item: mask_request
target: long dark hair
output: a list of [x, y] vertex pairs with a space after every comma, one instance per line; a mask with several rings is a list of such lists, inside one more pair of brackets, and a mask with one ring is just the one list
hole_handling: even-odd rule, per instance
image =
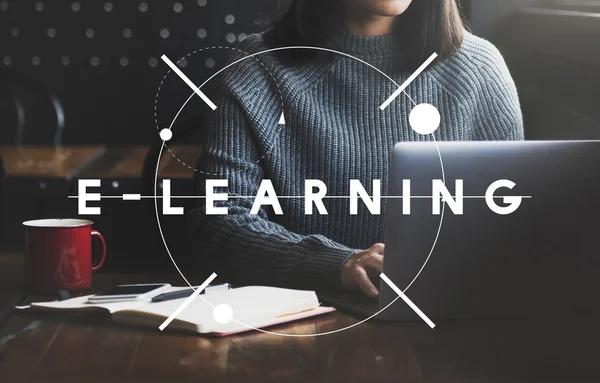
[[[413, 69], [419, 66], [433, 53], [437, 53], [440, 59], [446, 58], [456, 53], [462, 44], [464, 26], [457, 0], [414, 0], [408, 9], [401, 15], [396, 18], [393, 34], [402, 46], [401, 65], [403, 69]], [[274, 35], [279, 45], [290, 44], [321, 46], [327, 30], [333, 20], [339, 20], [343, 14], [343, 0], [290, 0], [287, 12], [274, 24]]]

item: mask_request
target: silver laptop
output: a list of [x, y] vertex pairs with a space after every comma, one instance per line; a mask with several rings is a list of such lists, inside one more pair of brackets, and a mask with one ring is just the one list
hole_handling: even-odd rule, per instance
[[[384, 272], [424, 314], [433, 319], [540, 317], [562, 313], [579, 313], [598, 312], [597, 293], [600, 289], [600, 142], [541, 142], [525, 141], [521, 142], [480, 142], [400, 143], [395, 146], [390, 165], [388, 196], [403, 196], [403, 180], [411, 180], [410, 214], [406, 214], [401, 198], [392, 198], [387, 200]], [[378, 302], [355, 296], [323, 296], [324, 300], [341, 308], [387, 320], [420, 320], [416, 313], [385, 283], [379, 280], [381, 293]], [[463, 214], [455, 214], [447, 203], [443, 207], [443, 214], [434, 214], [432, 198], [432, 180], [443, 180], [451, 195], [455, 196], [456, 180], [463, 180]], [[486, 191], [498, 180], [513, 181], [512, 189], [504, 185], [493, 192], [493, 210], [485, 200]], [[514, 212], [506, 214], [512, 204], [520, 200], [520, 204]]]

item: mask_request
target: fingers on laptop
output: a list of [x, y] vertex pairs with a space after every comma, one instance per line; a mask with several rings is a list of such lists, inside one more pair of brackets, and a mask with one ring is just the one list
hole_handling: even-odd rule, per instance
[[356, 282], [359, 288], [367, 295], [371, 297], [376, 297], [378, 294], [378, 290], [371, 281], [365, 269], [361, 267], [355, 267], [354, 271], [356, 278]]
[[[378, 277], [378, 275], [382, 272], [383, 268], [383, 255], [378, 253], [371, 253], [362, 259], [364, 259], [363, 269], [366, 275], [361, 274], [361, 280], [366, 279], [363, 283], [359, 285], [361, 288], [368, 296], [375, 297], [378, 295], [378, 291], [374, 284], [373, 284], [371, 280]], [[369, 290], [365, 290], [366, 287]]]
[[377, 243], [368, 249], [357, 253], [348, 260], [342, 271], [342, 283], [346, 289], [354, 289], [358, 288], [371, 297], [377, 297], [378, 291], [370, 278], [375, 278], [382, 272], [383, 262], [383, 256], [384, 244]]
[[368, 250], [370, 250], [379, 254], [383, 254], [385, 247], [386, 246], [382, 243], [376, 243]]
[[382, 254], [371, 253], [364, 258], [364, 265], [367, 269], [370, 277], [378, 276], [383, 270], [383, 260], [384, 258]]

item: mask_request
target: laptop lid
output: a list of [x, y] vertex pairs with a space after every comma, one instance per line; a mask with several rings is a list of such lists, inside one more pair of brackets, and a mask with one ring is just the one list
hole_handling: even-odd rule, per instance
[[[396, 145], [391, 159], [388, 196], [396, 196], [387, 200], [384, 272], [429, 318], [496, 318], [544, 316], [565, 313], [597, 311], [595, 294], [600, 288], [600, 142], [522, 142], [483, 142], [401, 143]], [[464, 197], [461, 214], [452, 211], [446, 203], [437, 214], [432, 202], [433, 180], [443, 180], [452, 197], [456, 195], [456, 180], [462, 180]], [[394, 303], [378, 316], [383, 319], [420, 319], [386, 284], [382, 282], [379, 306], [383, 308], [395, 299]], [[514, 183], [514, 188], [501, 187], [494, 191], [494, 203], [487, 204], [485, 196], [490, 186], [501, 179]], [[410, 213], [403, 204], [403, 198], [394, 198], [408, 194], [405, 180], [410, 180]], [[511, 214], [499, 214], [493, 210], [500, 211], [519, 199], [521, 204]], [[520, 198], [504, 200], [503, 196]]]

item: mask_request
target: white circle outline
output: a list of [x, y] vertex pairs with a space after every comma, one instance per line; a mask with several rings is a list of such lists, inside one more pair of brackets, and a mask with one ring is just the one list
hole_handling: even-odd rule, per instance
[[[398, 300], [399, 296], [383, 308], [374, 314], [356, 323], [343, 328], [321, 333], [311, 334], [287, 334], [268, 331], [245, 324], [232, 317], [231, 321], [252, 330], [258, 331], [267, 334], [288, 337], [307, 337], [328, 335], [346, 330], [362, 324], [378, 315]], [[160, 221], [160, 217], [158, 212], [157, 191], [158, 176], [160, 163], [163, 151], [167, 144], [163, 140], [157, 159], [157, 163], [155, 171], [154, 188], [154, 203], [157, 222], [162, 241], [169, 256], [174, 266], [184, 281], [195, 291], [194, 287], [190, 283], [185, 277], [176, 263], [166, 242]], [[198, 87], [200, 89], [209, 81], [224, 70], [239, 62], [259, 54], [265, 53], [277, 50], [292, 49], [313, 49], [331, 51], [360, 61], [371, 67], [383, 75], [395, 84], [399, 86], [394, 80], [377, 68], [363, 61], [348, 54], [325, 48], [301, 46], [294, 46], [290, 47], [279, 47], [255, 53], [234, 62], [228, 65], [213, 75]], [[434, 242], [430, 251], [425, 261], [417, 274], [409, 284], [402, 292], [406, 292], [416, 280], [424, 269], [430, 259], [439, 238], [443, 222], [445, 207], [445, 202], [442, 201], [442, 208], [440, 216], [440, 221]], [[442, 176], [442, 181], [445, 185], [445, 172], [441, 153], [436, 139], [434, 133], [431, 133], [440, 161]], [[176, 118], [195, 93], [193, 93], [184, 104], [171, 123], [171, 128], [174, 123]], [[214, 310], [216, 308], [201, 295], [198, 296]], [[416, 105], [417, 105], [413, 99], [405, 92], [402, 92]]]

